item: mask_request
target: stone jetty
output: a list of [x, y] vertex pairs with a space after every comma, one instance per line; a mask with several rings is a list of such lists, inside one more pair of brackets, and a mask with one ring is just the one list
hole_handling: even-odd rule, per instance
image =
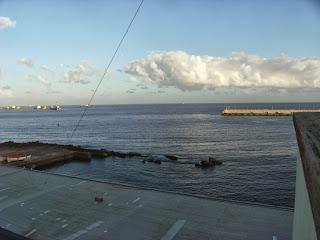
[[247, 108], [249, 109], [241, 108], [234, 108], [226, 107], [221, 114], [221, 115], [226, 116], [291, 116], [295, 113], [302, 112], [320, 112], [320, 109], [271, 109], [263, 109], [265, 108], [257, 109], [253, 109]]
[[0, 163], [19, 167], [23, 167], [35, 169], [40, 169], [48, 167], [52, 165], [73, 161], [89, 161], [93, 158], [100, 159], [98, 158], [117, 157], [122, 158], [139, 157], [143, 157], [143, 155], [139, 153], [131, 152], [126, 153], [124, 152], [109, 151], [104, 149], [88, 149], [78, 146], [53, 144], [37, 142], [20, 143], [10, 142], [5, 142], [0, 144], [0, 154], [8, 154], [28, 152], [32, 157], [22, 160], [9, 162], [3, 159]]

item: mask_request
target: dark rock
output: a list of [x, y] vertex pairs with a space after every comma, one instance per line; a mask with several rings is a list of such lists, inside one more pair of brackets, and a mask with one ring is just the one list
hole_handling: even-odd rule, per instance
[[143, 155], [141, 153], [133, 152], [128, 152], [127, 155], [127, 157], [142, 157]]
[[104, 198], [103, 200], [103, 197], [97, 197], [99, 196], [95, 197], [95, 201], [101, 203], [99, 202], [103, 202]]
[[143, 160], [144, 163], [147, 162], [158, 164], [159, 164], [163, 163], [160, 161], [162, 160], [149, 158], [145, 160]]
[[91, 154], [93, 158], [104, 158], [108, 156], [106, 152], [105, 151], [97, 150], [95, 151], [91, 151]]
[[209, 159], [207, 160], [205, 160], [195, 164], [196, 167], [213, 167], [217, 165], [221, 165], [222, 163], [221, 161], [214, 159], [216, 158], [209, 157]]
[[222, 165], [222, 161], [216, 160], [215, 164], [218, 165]]
[[215, 165], [221, 165], [222, 163], [222, 161], [220, 161], [214, 158], [210, 157], [209, 158], [208, 162], [209, 160], [209, 162], [214, 164]]
[[167, 159], [174, 160], [174, 161], [179, 159], [177, 158], [179, 157], [172, 155], [164, 155]]

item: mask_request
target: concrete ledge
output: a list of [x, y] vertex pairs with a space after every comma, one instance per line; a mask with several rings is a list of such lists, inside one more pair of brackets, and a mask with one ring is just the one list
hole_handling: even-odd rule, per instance
[[293, 116], [294, 126], [295, 126], [300, 155], [305, 183], [307, 191], [313, 218], [317, 239], [320, 239], [320, 113], [295, 113]]

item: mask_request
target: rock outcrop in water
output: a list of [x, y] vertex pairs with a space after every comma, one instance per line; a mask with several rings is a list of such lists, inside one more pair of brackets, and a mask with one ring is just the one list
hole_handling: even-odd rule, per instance
[[221, 165], [222, 163], [222, 162], [211, 157], [210, 156], [208, 160], [205, 160], [195, 164], [196, 167], [205, 167], [203, 168], [213, 167], [217, 165]]
[[148, 158], [141, 161], [144, 163], [148, 163], [147, 162], [151, 163], [160, 164], [162, 163], [162, 161], [158, 159]]
[[[103, 149], [89, 149], [78, 146], [45, 143], [37, 142], [18, 143], [12, 142], [5, 142], [0, 144], [0, 164], [5, 164], [20, 167], [24, 167], [34, 169], [43, 169], [58, 164], [74, 161], [89, 161], [93, 158], [100, 159], [111, 157], [124, 158], [143, 158], [142, 163], [149, 163], [160, 164], [163, 162], [177, 161], [179, 158], [173, 155], [151, 156], [147, 156], [137, 152], [123, 152], [111, 151]], [[223, 163], [209, 156], [209, 159], [195, 164], [196, 167], [205, 167], [203, 168], [212, 167]], [[23, 155], [23, 153], [27, 153], [32, 156], [29, 158], [11, 160], [9, 161], [2, 156], [13, 154]]]
[[164, 155], [166, 158], [174, 161], [178, 160], [178, 157], [174, 155]]

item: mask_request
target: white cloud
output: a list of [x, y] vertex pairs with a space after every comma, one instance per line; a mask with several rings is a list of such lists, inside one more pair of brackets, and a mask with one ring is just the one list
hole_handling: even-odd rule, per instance
[[34, 63], [32, 59], [28, 58], [22, 58], [20, 59], [19, 59], [18, 63], [29, 67], [33, 67], [34, 65]]
[[69, 70], [68, 71], [64, 73], [64, 82], [69, 83], [86, 84], [90, 83], [90, 79], [93, 77], [97, 76], [99, 74], [99, 70], [94, 66], [88, 62], [87, 61], [83, 61], [78, 64], [71, 66]]
[[13, 97], [13, 93], [10, 86], [2, 86], [4, 87], [0, 87], [0, 97]]
[[129, 94], [134, 94], [136, 91], [136, 89], [130, 89], [125, 92]]
[[50, 81], [49, 81], [43, 76], [39, 74], [37, 75], [29, 75], [29, 80], [33, 80], [37, 81], [40, 85], [48, 89], [50, 89], [51, 85]]
[[125, 72], [141, 79], [146, 83], [153, 83], [160, 87], [167, 87], [171, 86], [183, 90], [193, 90], [223, 88], [232, 88], [251, 89], [264, 88], [287, 89], [297, 89], [304, 88], [309, 89], [320, 88], [320, 58], [291, 58], [284, 55], [274, 58], [265, 58], [255, 55], [244, 53], [235, 53], [228, 57], [197, 56], [188, 54], [182, 51], [175, 51], [171, 52], [154, 52], [150, 54], [146, 58], [129, 63], [125, 68]]
[[41, 69], [48, 71], [50, 71], [50, 69], [48, 65], [46, 64], [42, 64], [41, 67]]
[[0, 16], [0, 31], [5, 29], [8, 28], [15, 28], [16, 26], [16, 21], [11, 20], [9, 17], [6, 17]]

